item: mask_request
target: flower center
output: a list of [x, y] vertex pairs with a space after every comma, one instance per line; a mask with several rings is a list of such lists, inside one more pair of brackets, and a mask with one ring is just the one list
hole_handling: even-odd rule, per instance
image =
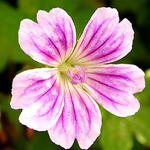
[[61, 79], [67, 79], [71, 80], [71, 83], [74, 84], [82, 83], [86, 81], [87, 77], [85, 70], [86, 70], [85, 67], [74, 65], [76, 66], [74, 66], [67, 64], [66, 65], [65, 63], [60, 65], [59, 64], [58, 69]]
[[85, 70], [85, 68], [78, 66], [73, 67], [75, 68], [70, 68], [67, 73], [67, 74], [71, 79], [71, 83], [74, 84], [82, 83], [86, 81], [87, 77]]

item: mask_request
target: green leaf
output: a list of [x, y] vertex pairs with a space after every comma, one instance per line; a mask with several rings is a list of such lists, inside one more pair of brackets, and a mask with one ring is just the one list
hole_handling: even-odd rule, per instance
[[103, 124], [101, 136], [100, 140], [103, 148], [105, 150], [131, 150], [131, 149], [133, 145], [132, 137], [129, 129], [124, 118], [114, 117], [116, 116], [110, 115], [111, 116], [107, 118]]
[[131, 118], [130, 119], [130, 126], [132, 129], [134, 133], [134, 134], [139, 142], [144, 145], [150, 146], [150, 129], [149, 131], [150, 123], [150, 117], [149, 119], [148, 114], [150, 114], [150, 106], [146, 106], [148, 107], [142, 105], [140, 110], [137, 114], [137, 115]]
[[0, 94], [0, 111], [2, 111], [6, 113], [7, 113], [8, 117], [12, 123], [13, 121], [14, 125], [15, 123], [17, 127], [20, 127], [20, 124], [18, 120], [19, 115], [21, 111], [20, 109], [20, 111], [18, 110], [19, 111], [13, 110], [10, 106], [10, 97], [8, 96], [6, 96], [2, 94]]
[[1, 32], [0, 41], [1, 44], [0, 49], [0, 59], [1, 61], [0, 66], [0, 70], [4, 69], [5, 66], [8, 61], [22, 62], [26, 62], [31, 61], [29, 62], [33, 61], [20, 49], [18, 42], [18, 30], [20, 22], [25, 16], [24, 14], [23, 14], [19, 11], [11, 7], [7, 4], [3, 2], [0, 2], [0, 11], [1, 9], [0, 18], [1, 19], [0, 26], [0, 34]]
[[79, 2], [79, 0], [71, 0], [73, 1], [67, 0], [62, 0], [64, 1], [60, 0], [19, 0], [18, 3], [20, 10], [21, 10], [25, 13], [31, 16], [35, 16], [35, 14], [38, 10], [43, 9], [41, 10], [46, 10], [48, 11], [53, 8], [58, 7], [66, 9], [69, 11], [70, 10], [74, 10], [77, 6]]
[[136, 1], [138, 0], [126, 0], [122, 1], [118, 0], [113, 0], [112, 2], [112, 6], [120, 10], [121, 11], [128, 11], [139, 12], [140, 14], [140, 11], [139, 11], [145, 3], [147, 1], [140, 0]]
[[43, 150], [41, 149], [46, 150], [55, 150], [60, 149], [58, 150], [62, 150], [64, 149], [60, 147], [55, 144], [51, 141], [47, 132], [36, 132], [33, 138], [28, 141], [27, 140], [26, 149], [29, 150]]

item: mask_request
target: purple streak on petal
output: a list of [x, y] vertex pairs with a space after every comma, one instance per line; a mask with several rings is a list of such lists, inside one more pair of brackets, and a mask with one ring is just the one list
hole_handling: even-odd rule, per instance
[[[50, 55], [50, 53], [45, 50], [40, 49], [38, 45], [36, 44], [32, 38], [31, 38], [35, 47], [37, 48], [37, 51], [41, 54], [46, 56], [47, 58], [47, 60], [52, 59], [56, 61], [57, 61], [55, 57], [54, 59], [54, 57]], [[47, 61], [47, 63], [48, 63], [48, 62]]]
[[62, 59], [63, 58], [64, 58], [67, 53], [69, 53], [74, 46], [76, 41], [75, 28], [72, 20], [70, 16], [63, 10], [59, 8], [54, 8], [56, 9], [53, 9], [48, 13], [44, 11], [39, 11], [37, 15], [37, 19], [39, 24], [40, 24], [47, 35], [53, 42], [58, 49]]
[[[103, 56], [99, 55], [101, 56], [97, 56], [93, 58], [91, 59], [93, 60], [99, 60], [103, 58], [111, 55], [120, 50], [121, 45], [122, 47], [123, 38], [120, 42], [120, 44], [118, 44], [118, 46], [111, 50], [111, 52], [101, 55]], [[103, 61], [99, 61], [102, 63], [104, 63], [108, 61], [107, 59]], [[99, 49], [95, 49], [95, 50], [92, 51], [95, 52]], [[88, 54], [88, 56], [89, 56], [89, 55]], [[111, 59], [112, 59], [112, 58], [111, 57]]]
[[[43, 113], [36, 116], [37, 117], [42, 117], [46, 115], [47, 115], [54, 110], [56, 105], [58, 101], [58, 96], [59, 98], [60, 91], [59, 91], [56, 98], [55, 99], [54, 103], [53, 103], [47, 111]], [[47, 101], [44, 103], [43, 104], [41, 107], [41, 110], [46, 104], [47, 106], [48, 101]], [[50, 92], [52, 88], [51, 88], [45, 93], [43, 93], [45, 94], [41, 96], [44, 96], [46, 93], [47, 95], [49, 91]], [[55, 85], [55, 84], [54, 83], [54, 85]], [[40, 96], [40, 98], [41, 98], [41, 97]], [[49, 100], [50, 102], [50, 99]]]
[[[113, 105], [116, 108], [115, 104], [123, 105], [126, 106], [127, 105], [120, 102], [115, 101], [115, 100], [107, 96], [101, 92], [100, 92], [100, 89], [95, 88], [93, 85], [90, 84], [88, 84], [90, 87], [92, 87], [96, 92], [106, 98], [106, 100], [110, 101]], [[105, 84], [102, 85], [107, 86]], [[116, 90], [115, 88], [112, 88]], [[118, 89], [117, 90], [118, 90]]]
[[[24, 107], [29, 105], [33, 103], [39, 95], [43, 94], [43, 92], [50, 88], [54, 81], [56, 81], [55, 71], [52, 69], [42, 68], [40, 69], [35, 69], [26, 71], [19, 74], [14, 78], [13, 83], [12, 93], [13, 97], [12, 96], [13, 107], [17, 107], [24, 108]], [[26, 101], [27, 96], [29, 96], [28, 101]], [[17, 105], [19, 106], [14, 106]], [[21, 96], [21, 100], [20, 98]]]
[[58, 48], [54, 43], [50, 37], [48, 37], [48, 39], [53, 46], [54, 48], [57, 52], [60, 57], [61, 57], [61, 56], [60, 52]]
[[[65, 31], [64, 32], [58, 24], [57, 23], [56, 27], [59, 32], [60, 30], [60, 32], [62, 35], [63, 39], [59, 39], [61, 43], [62, 41], [64, 48], [65, 52], [68, 48], [67, 45], [66, 35]], [[64, 24], [63, 22], [63, 26], [64, 30], [65, 30]]]
[[37, 19], [39, 23], [36, 23], [28, 19], [23, 19], [25, 20], [21, 21], [19, 32], [19, 42], [22, 49], [35, 60], [48, 65], [52, 65], [53, 66], [58, 64], [65, 55], [69, 53], [74, 46], [76, 41], [75, 28], [72, 20], [70, 16], [64, 11], [62, 9], [56, 8], [57, 9], [53, 9], [48, 13], [44, 11], [39, 11], [37, 17]]
[[[30, 38], [33, 43], [33, 44], [35, 47], [37, 51], [37, 53], [38, 53], [47, 57], [45, 61], [47, 62], [45, 63], [49, 63], [50, 60], [58, 61], [55, 57], [50, 54], [50, 51], [49, 51], [45, 49], [41, 49], [39, 45], [37, 45], [39, 44], [35, 42], [32, 37], [34, 36], [31, 36]], [[50, 43], [49, 42], [49, 44], [50, 44]], [[53, 44], [53, 43], [52, 42], [52, 44]], [[34, 57], [34, 56], [33, 55], [33, 57]]]
[[[62, 46], [64, 51], [67, 50], [68, 47], [66, 45], [66, 37], [64, 32], [59, 25], [60, 24], [56, 24], [56, 28], [54, 30], [55, 33], [59, 34], [58, 39], [61, 44], [62, 42]], [[52, 39], [52, 38], [49, 37], [49, 39], [52, 43], [60, 56], [61, 58], [61, 50], [63, 49], [59, 49], [56, 45], [57, 44], [53, 44], [58, 42], [54, 42]], [[49, 23], [47, 23], [51, 26], [53, 26], [53, 24]], [[60, 35], [62, 35], [62, 39], [61, 36]]]
[[71, 89], [71, 93], [75, 93], [73, 94], [77, 96], [74, 96], [73, 101], [76, 114], [76, 138], [80, 146], [80, 148], [84, 149], [88, 149], [95, 140], [100, 133], [100, 130], [97, 128], [100, 128], [101, 124], [99, 118], [100, 120], [99, 108], [98, 110], [97, 104], [94, 103], [94, 102], [89, 95], [86, 94], [84, 90], [80, 89], [76, 88], [78, 87], [73, 86]]
[[[87, 60], [89, 61], [89, 59], [91, 60], [97, 61], [97, 63], [104, 63], [108, 61], [110, 61], [116, 58], [122, 54], [120, 52], [120, 55], [113, 57], [109, 58], [110, 56], [118, 51], [120, 51], [124, 38], [122, 37], [121, 39], [121, 36], [117, 39], [114, 41], [118, 41], [116, 40], [120, 41], [118, 45], [117, 44], [115, 48], [109, 48], [109, 51], [107, 50], [108, 48], [105, 48], [105, 45], [108, 44], [109, 40], [114, 37], [115, 34], [113, 34], [109, 36], [108, 39], [105, 40], [103, 44], [102, 42], [102, 46], [101, 44], [99, 47], [92, 50], [90, 51], [92, 52], [90, 52], [81, 58], [80, 59], [84, 58], [85, 57], [90, 58]], [[99, 51], [101, 48], [101, 54]]]
[[49, 40], [47, 35], [44, 32], [40, 25], [28, 19], [25, 19], [21, 21], [19, 32], [19, 42], [21, 47], [24, 51], [26, 53], [32, 57], [35, 60], [45, 64], [52, 65], [56, 63], [59, 59], [57, 52], [52, 44]]
[[62, 112], [62, 111], [64, 104], [63, 97], [64, 91], [62, 86], [58, 81], [55, 74], [56, 74], [56, 70], [54, 69], [42, 68], [40, 69], [35, 69], [26, 71], [17, 75], [13, 81], [12, 95], [11, 106], [16, 109], [20, 109], [19, 108], [23, 109], [23, 110], [19, 118], [20, 122], [25, 125], [36, 130], [43, 131], [43, 130], [47, 130], [56, 123]]
[[[96, 29], [95, 28], [93, 34], [89, 40], [87, 44], [88, 45], [84, 45], [86, 46], [82, 49], [86, 50], [92, 41], [94, 37], [98, 34], [99, 34], [99, 31], [103, 25], [107, 22], [108, 22], [108, 19], [104, 20]], [[85, 34], [86, 37], [86, 33], [87, 34], [90, 27], [91, 24], [92, 26], [92, 22], [91, 22], [88, 27]], [[84, 41], [84, 38], [80, 45], [81, 46]], [[80, 48], [80, 47], [79, 46], [79, 48]]]
[[116, 87], [121, 90], [132, 94], [141, 91], [145, 86], [144, 78], [144, 74], [142, 70], [141, 70], [137, 67], [133, 65], [127, 65], [123, 64], [117, 65], [113, 65], [109, 64], [111, 65], [104, 65], [100, 67], [96, 67], [91, 69], [87, 71], [88, 77], [90, 77], [104, 83], [109, 85], [113, 87]]
[[101, 122], [100, 120], [101, 118], [99, 110], [97, 104], [92, 100], [90, 96], [88, 96], [83, 90], [76, 88], [78, 87], [73, 86], [69, 83], [67, 83], [65, 89], [65, 93], [64, 102], [65, 104], [61, 115], [58, 121], [55, 126], [48, 131], [51, 139], [55, 143], [65, 148], [65, 149], [69, 149], [72, 145], [75, 139], [76, 138], [79, 144], [80, 148], [84, 149], [88, 149], [95, 140], [100, 133]]
[[[40, 103], [38, 102], [36, 102], [29, 107], [22, 110], [24, 111], [21, 114], [19, 119], [21, 123], [27, 126], [36, 130], [43, 131], [43, 130], [47, 130], [51, 127], [55, 125], [55, 124], [59, 118], [62, 112], [63, 104], [63, 100], [61, 98], [61, 94], [56, 96], [51, 96], [51, 98], [49, 94], [46, 98], [45, 96], [46, 100], [48, 98], [49, 101], [42, 99]], [[33, 107], [35, 104], [35, 106], [37, 105], [39, 107]]]
[[90, 68], [87, 72], [88, 80], [86, 81], [87, 87], [97, 101], [106, 109], [114, 114], [118, 116], [124, 117], [129, 116], [135, 114], [138, 110], [140, 106], [139, 102], [136, 99], [133, 95], [133, 93], [139, 92], [143, 89], [145, 85], [144, 80], [144, 73], [137, 67], [133, 65], [127, 65], [121, 64], [123, 65], [104, 65], [100, 67]]
[[52, 85], [48, 90], [43, 93], [41, 94], [43, 95], [39, 95], [39, 98], [38, 96], [37, 101], [41, 99], [41, 98], [47, 94], [51, 93], [50, 92], [53, 88], [54, 87], [56, 86], [56, 81], [55, 79]]
[[112, 33], [117, 24], [118, 24], [119, 20], [118, 13], [115, 9], [107, 8], [100, 8], [99, 10], [98, 8], [91, 18], [86, 27], [79, 41], [77, 48], [79, 51], [77, 56], [80, 58], [86, 55], [91, 52], [91, 50], [95, 49], [95, 47], [99, 47]]
[[[91, 114], [90, 114], [88, 109], [86, 105], [87, 104], [85, 104], [83, 99], [75, 87], [74, 89], [76, 92], [78, 96], [80, 102], [84, 107], [85, 105], [85, 109], [88, 115], [88, 121], [89, 125], [88, 123], [89, 127], [88, 127], [90, 131], [91, 123], [91, 116], [90, 118]], [[78, 121], [77, 124], [78, 125]], [[74, 103], [74, 105], [75, 105], [75, 104]], [[80, 127], [78, 127], [78, 128], [79, 128]]]
[[[118, 60], [126, 55], [132, 48], [133, 37], [134, 33], [131, 23], [126, 19], [122, 20], [121, 23], [117, 22], [117, 13], [112, 9], [104, 9], [108, 11], [110, 11], [107, 15], [98, 21], [98, 16], [101, 16], [103, 13], [106, 14], [103, 10], [98, 12], [90, 19], [94, 22], [91, 30], [88, 26], [89, 24], [91, 27], [90, 22], [89, 22], [84, 31], [80, 41], [82, 40], [82, 46], [79, 46], [79, 51], [76, 55], [77, 58], [79, 63], [86, 63], [90, 61], [97, 64], [103, 63], [107, 63]], [[102, 24], [105, 24], [101, 26], [99, 30], [98, 29], [96, 34], [95, 35], [95, 30], [99, 27], [100, 23], [106, 20], [110, 20], [107, 24], [107, 21]], [[86, 33], [86, 30], [92, 31], [90, 33]], [[88, 44], [87, 41], [91, 41]]]
[[[105, 90], [100, 90], [100, 86], [99, 88], [90, 84], [88, 84], [89, 86], [89, 90], [92, 92], [96, 99], [105, 109], [114, 114], [121, 117], [126, 117], [135, 114], [139, 109], [140, 105], [136, 98], [131, 94], [126, 92], [116, 93], [115, 91], [111, 91], [104, 89]], [[101, 88], [104, 88], [104, 86], [101, 86]], [[109, 95], [106, 95], [106, 93], [109, 93]]]
[[[109, 41], [112, 37], [113, 39], [115, 35], [113, 32], [109, 37], [108, 35], [108, 39], [107, 37], [98, 47], [94, 46], [97, 48], [91, 49], [91, 51], [88, 51], [90, 52], [85, 55], [79, 58], [81, 59], [85, 57], [88, 57], [94, 53], [95, 53], [99, 50], [104, 51], [103, 48], [104, 47], [105, 49], [105, 46]], [[123, 41], [123, 39], [121, 40], [119, 45], [116, 45], [118, 46], [111, 50], [113, 51], [110, 52], [102, 55], [102, 53], [98, 52], [98, 56], [97, 54], [96, 57], [92, 58], [92, 55], [90, 59], [93, 60], [97, 60], [98, 58], [98, 60], [102, 58], [112, 54], [113, 53], [118, 50], [121, 45]], [[117, 39], [120, 40], [120, 37]], [[101, 63], [103, 63], [102, 61]]]
[[[130, 81], [130, 78], [122, 75], [109, 74], [105, 73], [97, 72], [87, 72], [87, 73], [95, 75], [105, 76], [106, 78], [113, 77], [123, 79]], [[100, 69], [100, 68], [99, 67], [99, 69]]]
[[[98, 50], [114, 35], [113, 33], [109, 35], [108, 36], [107, 38], [102, 41], [101, 42], [101, 37], [102, 37], [106, 34], [108, 29], [107, 30], [108, 26], [105, 25], [107, 24], [113, 20], [114, 18], [115, 17], [108, 19], [105, 20], [101, 23], [93, 34], [90, 40], [86, 46], [87, 47], [83, 48], [85, 52], [85, 53], [86, 54], [79, 58], [81, 59], [88, 56], [92, 54]], [[94, 46], [95, 47], [90, 47], [90, 44], [96, 39], [94, 39], [97, 34], [98, 34], [100, 40], [98, 40]], [[105, 29], [104, 27], [103, 32], [101, 34], [99, 33], [101, 29], [104, 25]], [[87, 50], [87, 54], [86, 52]], [[98, 48], [95, 48], [96, 47]]]
[[55, 126], [48, 130], [49, 135], [53, 142], [65, 148], [65, 149], [69, 149], [72, 146], [75, 139], [75, 129], [76, 131], [75, 123], [76, 125], [75, 117], [75, 113], [74, 106], [72, 102], [72, 96], [68, 88], [65, 84], [64, 89], [65, 87], [64, 103], [64, 107], [61, 115], [59, 119], [55, 125]]
[[100, 84], [101, 84], [105, 86], [107, 86], [113, 89], [120, 91], [123, 91], [118, 88], [105, 83], [93, 78], [89, 77], [88, 76], [89, 79], [99, 83]]
[[75, 122], [77, 123], [77, 121], [75, 109], [73, 101], [73, 96], [72, 98], [71, 92], [68, 85], [66, 86], [68, 86], [68, 90], [71, 100], [71, 102], [73, 110]]
[[96, 49], [92, 50], [88, 53], [86, 55], [82, 56], [83, 57], [81, 58], [86, 57], [92, 54], [101, 48], [111, 37], [110, 35], [109, 37], [100, 44]]
[[[74, 34], [74, 31], [73, 31], [71, 23], [69, 23], [69, 25], [71, 32], [71, 44], [72, 46], [75, 45], [74, 42], [75, 44], [74, 40], [74, 36], [73, 38]], [[68, 45], [68, 47], [69, 47], [69, 46]]]
[[[91, 24], [92, 26], [93, 20], [91, 20], [91, 21], [88, 26], [88, 27], [85, 31], [85, 37], [87, 35], [90, 29]], [[83, 38], [78, 47], [78, 49], [81, 49], [81, 46], [83, 46], [83, 42], [84, 43], [86, 39], [84, 38]]]
[[[53, 82], [52, 77], [54, 80], [55, 75], [53, 75], [49, 78], [44, 80], [44, 79], [39, 80], [35, 80], [35, 81], [34, 80], [34, 78], [32, 79], [25, 80], [27, 81], [25, 82], [32, 81], [34, 81], [32, 84], [29, 86], [25, 88], [23, 92], [20, 96], [21, 97], [29, 92], [36, 92], [37, 89], [32, 89], [32, 88], [37, 86], [37, 84], [42, 84], [43, 82], [47, 82], [48, 80], [52, 80]], [[55, 79], [53, 84], [57, 81]], [[39, 96], [38, 100], [40, 98]]]

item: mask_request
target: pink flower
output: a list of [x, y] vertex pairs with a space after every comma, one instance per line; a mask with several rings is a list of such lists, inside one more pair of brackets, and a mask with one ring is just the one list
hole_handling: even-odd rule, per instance
[[50, 12], [40, 11], [37, 14], [37, 23], [27, 19], [21, 21], [19, 32], [19, 43], [24, 52], [30, 56], [35, 60], [48, 66], [44, 68], [33, 69], [25, 71], [19, 74], [13, 79], [12, 92], [11, 107], [15, 109], [23, 109], [19, 119], [22, 124], [39, 131], [48, 131], [50, 137], [53, 142], [67, 149], [71, 147], [76, 138], [81, 149], [88, 149], [100, 134], [101, 122], [101, 116], [100, 111], [96, 102], [97, 102], [110, 112], [118, 116], [123, 117], [129, 116], [135, 114], [139, 109], [140, 105], [136, 98], [132, 94], [142, 91], [145, 85], [144, 80], [144, 75], [143, 71], [134, 65], [122, 64], [119, 65], [107, 64], [120, 59], [126, 55], [131, 51], [134, 31], [131, 24], [126, 18], [119, 22], [119, 17], [116, 9], [102, 7], [96, 10], [87, 25], [77, 44], [76, 43], [76, 34], [73, 22], [69, 15], [63, 10], [59, 8], [52, 9]]

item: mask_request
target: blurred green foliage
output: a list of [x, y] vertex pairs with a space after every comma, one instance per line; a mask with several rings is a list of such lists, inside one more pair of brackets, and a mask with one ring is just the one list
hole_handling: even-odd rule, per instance
[[[146, 71], [146, 87], [144, 91], [136, 95], [141, 103], [141, 109], [136, 115], [125, 118], [119, 118], [109, 113], [102, 108], [101, 109], [103, 117], [103, 123], [101, 136], [95, 142], [90, 149], [97, 150], [146, 150], [150, 149], [150, 116], [149, 118], [150, 110], [150, 70], [147, 69], [150, 68], [150, 43], [149, 39], [150, 31], [149, 29], [150, 25], [150, 0], [77, 0], [0, 0], [0, 71], [0, 79], [1, 83], [0, 88], [0, 114], [1, 118], [0, 125], [0, 149], [4, 150], [8, 149], [13, 150], [42, 150], [40, 149], [49, 150], [61, 150], [62, 148], [52, 143], [49, 138], [47, 133], [41, 132], [31, 131], [24, 127], [19, 123], [18, 118], [20, 111], [12, 110], [9, 105], [10, 97], [11, 83], [12, 79], [17, 72], [22, 69], [32, 68], [39, 65], [27, 56], [20, 48], [18, 42], [18, 30], [20, 21], [24, 18], [28, 18], [36, 20], [36, 12], [40, 9], [49, 11], [51, 8], [60, 7], [66, 10], [73, 19], [76, 26], [78, 38], [81, 35], [85, 25], [96, 8], [104, 6], [114, 7], [118, 9], [121, 19], [125, 17], [129, 19], [133, 23], [133, 27], [135, 31], [135, 38], [132, 52], [117, 63], [132, 63], [137, 65]], [[80, 150], [76, 142], [72, 149], [73, 150]]]

